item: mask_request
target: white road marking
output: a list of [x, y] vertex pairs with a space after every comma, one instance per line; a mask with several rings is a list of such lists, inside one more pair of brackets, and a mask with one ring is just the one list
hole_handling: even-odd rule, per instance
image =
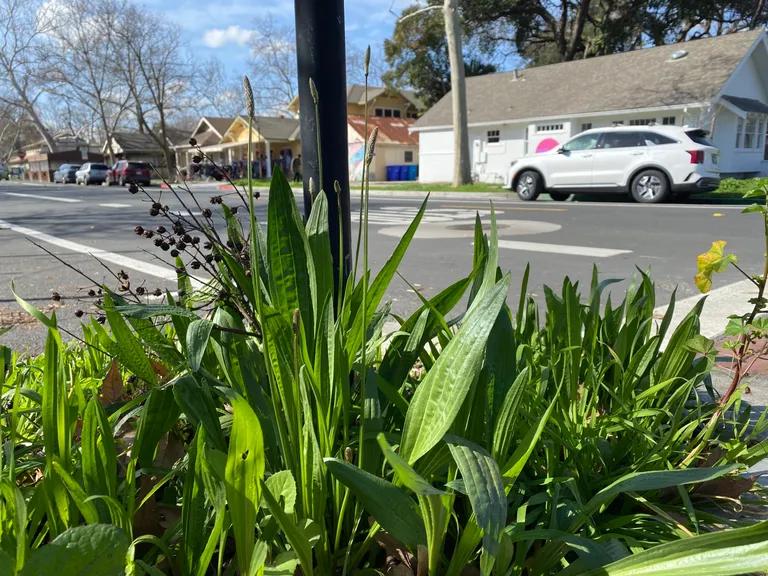
[[[705, 295], [701, 294], [676, 301], [670, 328], [665, 339], [665, 343], [669, 340], [672, 332], [701, 299], [707, 296], [700, 318], [700, 333], [710, 339], [723, 333], [728, 321], [728, 317], [732, 315], [741, 315], [749, 312], [754, 306], [747, 301], [757, 296], [757, 287], [746, 279], [739, 282], [717, 288]], [[660, 322], [667, 310], [668, 305], [655, 308], [654, 313]]]
[[[0, 219], [0, 230], [6, 229], [64, 249], [92, 256], [115, 265], [166, 280], [175, 282], [177, 278], [176, 272], [172, 268], [149, 263], [130, 257], [56, 237], [43, 232], [13, 224]], [[192, 283], [195, 288], [200, 288], [205, 284], [205, 280], [200, 278], [192, 277]]]
[[128, 208], [132, 206], [128, 204], [114, 203], [100, 203], [99, 205], [100, 207], [115, 208]]
[[[400, 225], [409, 225], [418, 213], [418, 208], [410, 206], [385, 206], [378, 209], [369, 210], [367, 221], [371, 224], [395, 226]], [[449, 223], [459, 221], [467, 221], [474, 222], [475, 215], [479, 214], [481, 218], [486, 219], [491, 215], [490, 209], [480, 210], [470, 210], [458, 208], [428, 208], [421, 221], [425, 223]], [[359, 211], [353, 210], [351, 216], [352, 221], [356, 223], [360, 221]], [[497, 215], [503, 214], [503, 211], [496, 211]]]
[[55, 201], [69, 203], [79, 203], [83, 201], [80, 199], [55, 197], [40, 195], [20, 193], [6, 192], [3, 194], [10, 196], [31, 198], [38, 199]]
[[185, 210], [171, 210], [170, 213], [177, 216], [184, 217], [194, 216], [198, 216], [202, 215], [202, 212], [198, 211], [194, 211], [190, 212]]
[[631, 250], [612, 249], [581, 246], [552, 244], [544, 243], [506, 240], [499, 240], [497, 245], [501, 248], [516, 250], [547, 253], [604, 258], [618, 255], [631, 253]]

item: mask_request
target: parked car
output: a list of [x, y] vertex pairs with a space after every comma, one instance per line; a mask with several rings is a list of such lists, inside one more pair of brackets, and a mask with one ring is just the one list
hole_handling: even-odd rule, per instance
[[123, 185], [134, 182], [146, 186], [150, 185], [152, 169], [149, 163], [136, 161], [118, 160], [108, 172], [107, 185], [116, 184]]
[[10, 178], [9, 171], [6, 165], [2, 163], [0, 163], [0, 180], [7, 180]]
[[76, 171], [80, 168], [80, 165], [68, 164], [62, 164], [59, 169], [55, 171], [53, 175], [53, 179], [54, 183], [74, 183]]
[[555, 200], [566, 200], [572, 193], [583, 192], [595, 193], [599, 192], [630, 193], [634, 200], [641, 203], [659, 203], [673, 196], [684, 197], [693, 192], [714, 190], [719, 185], [720, 173], [718, 168], [719, 150], [707, 140], [708, 133], [702, 129], [676, 126], [632, 126], [628, 127], [598, 128], [582, 132], [558, 148], [549, 152], [525, 157], [512, 163], [506, 182], [506, 187], [515, 191], [522, 200], [533, 201], [542, 193], [548, 193]]
[[19, 180], [23, 179], [24, 173], [24, 169], [19, 166], [14, 166], [9, 169], [9, 179], [19, 179]]
[[82, 165], [75, 173], [75, 181], [78, 185], [82, 184], [87, 185], [93, 183], [103, 184], [105, 181], [110, 168], [105, 164], [88, 162]]

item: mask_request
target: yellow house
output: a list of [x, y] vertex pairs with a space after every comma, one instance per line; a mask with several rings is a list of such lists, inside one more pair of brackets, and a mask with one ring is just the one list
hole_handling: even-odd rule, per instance
[[[301, 146], [299, 134], [299, 121], [294, 118], [256, 116], [253, 121], [252, 135], [254, 166], [254, 177], [271, 177], [272, 169], [279, 164], [287, 175], [291, 172], [292, 159], [301, 154]], [[232, 122], [222, 137], [221, 146], [226, 154], [227, 165], [245, 166], [247, 158], [248, 134], [248, 124], [245, 118], [238, 116]]]
[[[396, 118], [418, 118], [422, 106], [415, 92], [407, 90], [399, 90], [382, 87], [368, 87], [367, 98], [369, 117]], [[349, 115], [361, 116], [365, 114], [366, 96], [364, 85], [358, 84], [348, 85], [347, 94], [347, 111]], [[288, 105], [288, 110], [294, 114], [299, 115], [299, 100], [297, 95]]]

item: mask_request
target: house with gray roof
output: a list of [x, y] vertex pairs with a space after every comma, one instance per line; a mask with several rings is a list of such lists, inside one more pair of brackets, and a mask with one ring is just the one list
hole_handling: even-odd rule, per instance
[[[688, 125], [708, 129], [712, 141], [720, 150], [720, 170], [725, 175], [747, 176], [768, 173], [768, 42], [765, 31], [754, 30], [611, 55], [468, 78], [467, 91], [469, 134], [473, 174], [481, 181], [502, 183], [511, 161], [526, 155], [550, 150], [586, 129], [618, 125]], [[453, 139], [451, 95], [447, 94], [422, 116], [411, 128], [419, 134], [420, 182], [450, 181], [453, 168]]]

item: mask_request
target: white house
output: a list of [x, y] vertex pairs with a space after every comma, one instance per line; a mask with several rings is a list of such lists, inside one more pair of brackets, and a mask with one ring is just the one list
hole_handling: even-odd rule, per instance
[[[600, 57], [468, 78], [467, 85], [469, 132], [473, 174], [481, 181], [502, 183], [511, 161], [526, 154], [547, 151], [586, 129], [621, 124], [630, 125], [665, 124], [689, 125], [709, 129], [714, 144], [720, 148], [720, 167], [724, 175], [746, 176], [768, 173], [768, 40], [764, 31], [754, 30]], [[450, 181], [453, 168], [453, 142], [451, 97], [448, 93], [418, 120], [411, 129], [419, 133], [419, 181], [424, 182]]]

